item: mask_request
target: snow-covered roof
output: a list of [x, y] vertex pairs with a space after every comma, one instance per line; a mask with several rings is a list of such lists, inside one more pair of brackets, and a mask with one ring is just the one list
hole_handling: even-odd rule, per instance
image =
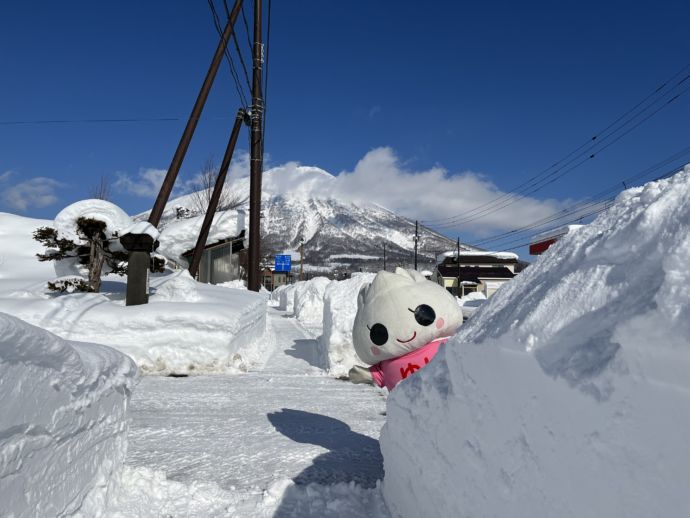
[[550, 240], [558, 238], [564, 235], [574, 231], [582, 227], [584, 225], [566, 225], [536, 235], [532, 238], [531, 242], [532, 244]]
[[[503, 260], [518, 260], [518, 255], [514, 253], [510, 252], [481, 251], [464, 251], [460, 250], [460, 257], [491, 257]], [[436, 258], [439, 262], [448, 257], [458, 257], [458, 253], [456, 249], [450, 251], [444, 252]]]

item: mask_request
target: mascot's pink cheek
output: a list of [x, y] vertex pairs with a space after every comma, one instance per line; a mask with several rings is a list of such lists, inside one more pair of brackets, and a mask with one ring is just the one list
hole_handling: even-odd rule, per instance
[[445, 323], [445, 322], [443, 318], [439, 318], [436, 322], [436, 328], [440, 330], [440, 329], [444, 327]]
[[376, 347], [372, 346], [371, 349], [370, 349], [373, 355], [376, 356], [380, 355], [380, 349], [379, 349]]

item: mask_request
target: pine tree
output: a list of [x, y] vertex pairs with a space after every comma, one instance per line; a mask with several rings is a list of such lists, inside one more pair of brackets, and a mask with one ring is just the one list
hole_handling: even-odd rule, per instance
[[77, 277], [69, 279], [60, 279], [48, 284], [49, 289], [64, 292], [78, 291], [99, 292], [100, 288], [103, 266], [107, 265], [110, 273], [125, 275], [127, 271], [127, 256], [126, 252], [111, 250], [110, 243], [105, 233], [107, 223], [91, 218], [80, 217], [76, 223], [77, 234], [82, 242], [76, 243], [71, 239], [60, 238], [56, 229], [49, 227], [41, 227], [34, 232], [33, 237], [48, 249], [45, 253], [37, 255], [39, 261], [58, 261], [70, 258], [78, 258], [78, 262], [88, 268], [88, 279]]

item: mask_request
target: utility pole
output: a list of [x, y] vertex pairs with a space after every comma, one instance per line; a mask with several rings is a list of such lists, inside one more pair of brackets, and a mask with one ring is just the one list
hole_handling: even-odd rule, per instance
[[457, 239], [457, 295], [461, 297], [460, 282], [460, 245], [459, 236]]
[[[241, 10], [242, 0], [236, 0], [225, 27], [189, 118], [151, 212], [148, 221], [154, 228], [158, 226], [166, 204], [171, 193], [185, 155], [203, 109], [234, 28], [234, 24]], [[145, 234], [134, 234], [127, 238], [122, 244], [129, 254], [126, 305], [135, 305], [148, 303], [148, 271], [150, 267], [150, 255], [155, 249], [157, 245], [155, 241], [149, 242]]]
[[253, 61], [252, 106], [251, 113], [250, 185], [249, 226], [248, 275], [248, 289], [259, 292], [260, 284], [259, 260], [260, 250], [260, 221], [263, 157], [262, 118], [263, 118], [262, 77], [263, 52], [262, 35], [262, 0], [254, 0], [254, 28]]
[[212, 85], [226, 49], [228, 42], [232, 36], [235, 21], [241, 10], [242, 0], [236, 0], [209, 68], [179, 143], [148, 220], [154, 227], [158, 225], [185, 156], [192, 137], [200, 117]]
[[414, 246], [414, 267], [416, 271], [418, 268], [417, 253], [418, 255], [418, 242], [419, 238], [418, 229], [418, 222], [416, 219], [415, 223], [415, 227]]
[[189, 267], [189, 273], [194, 278], [196, 276], [213, 219], [216, 212], [234, 150], [243, 121], [244, 123], [245, 111], [239, 108], [225, 152], [214, 187], [195, 248], [191, 263]]
[[303, 279], [303, 275], [304, 255], [304, 241], [305, 240], [301, 239], [300, 244], [300, 281], [304, 280]]
[[386, 244], [384, 241], [383, 246], [383, 269], [385, 272], [386, 268]]

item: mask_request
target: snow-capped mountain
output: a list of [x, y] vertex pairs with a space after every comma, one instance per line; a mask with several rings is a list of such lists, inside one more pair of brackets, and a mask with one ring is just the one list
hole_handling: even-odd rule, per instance
[[[378, 205], [362, 200], [351, 199], [339, 192], [335, 176], [319, 168], [290, 164], [264, 172], [262, 184], [262, 217], [261, 221], [262, 243], [262, 256], [270, 258], [276, 254], [298, 251], [302, 240], [304, 240], [305, 268], [335, 271], [340, 269], [351, 271], [380, 269], [383, 265], [383, 249], [385, 243], [387, 267], [413, 264], [415, 222]], [[420, 226], [418, 261], [420, 269], [431, 267], [438, 252], [455, 249], [455, 241]], [[161, 228], [179, 216], [179, 208], [188, 209], [190, 215], [199, 215], [199, 210], [192, 193], [172, 200], [167, 204], [161, 223]], [[249, 177], [238, 179], [226, 188], [234, 197], [249, 198]], [[475, 250], [475, 248], [461, 244], [462, 250]]]

